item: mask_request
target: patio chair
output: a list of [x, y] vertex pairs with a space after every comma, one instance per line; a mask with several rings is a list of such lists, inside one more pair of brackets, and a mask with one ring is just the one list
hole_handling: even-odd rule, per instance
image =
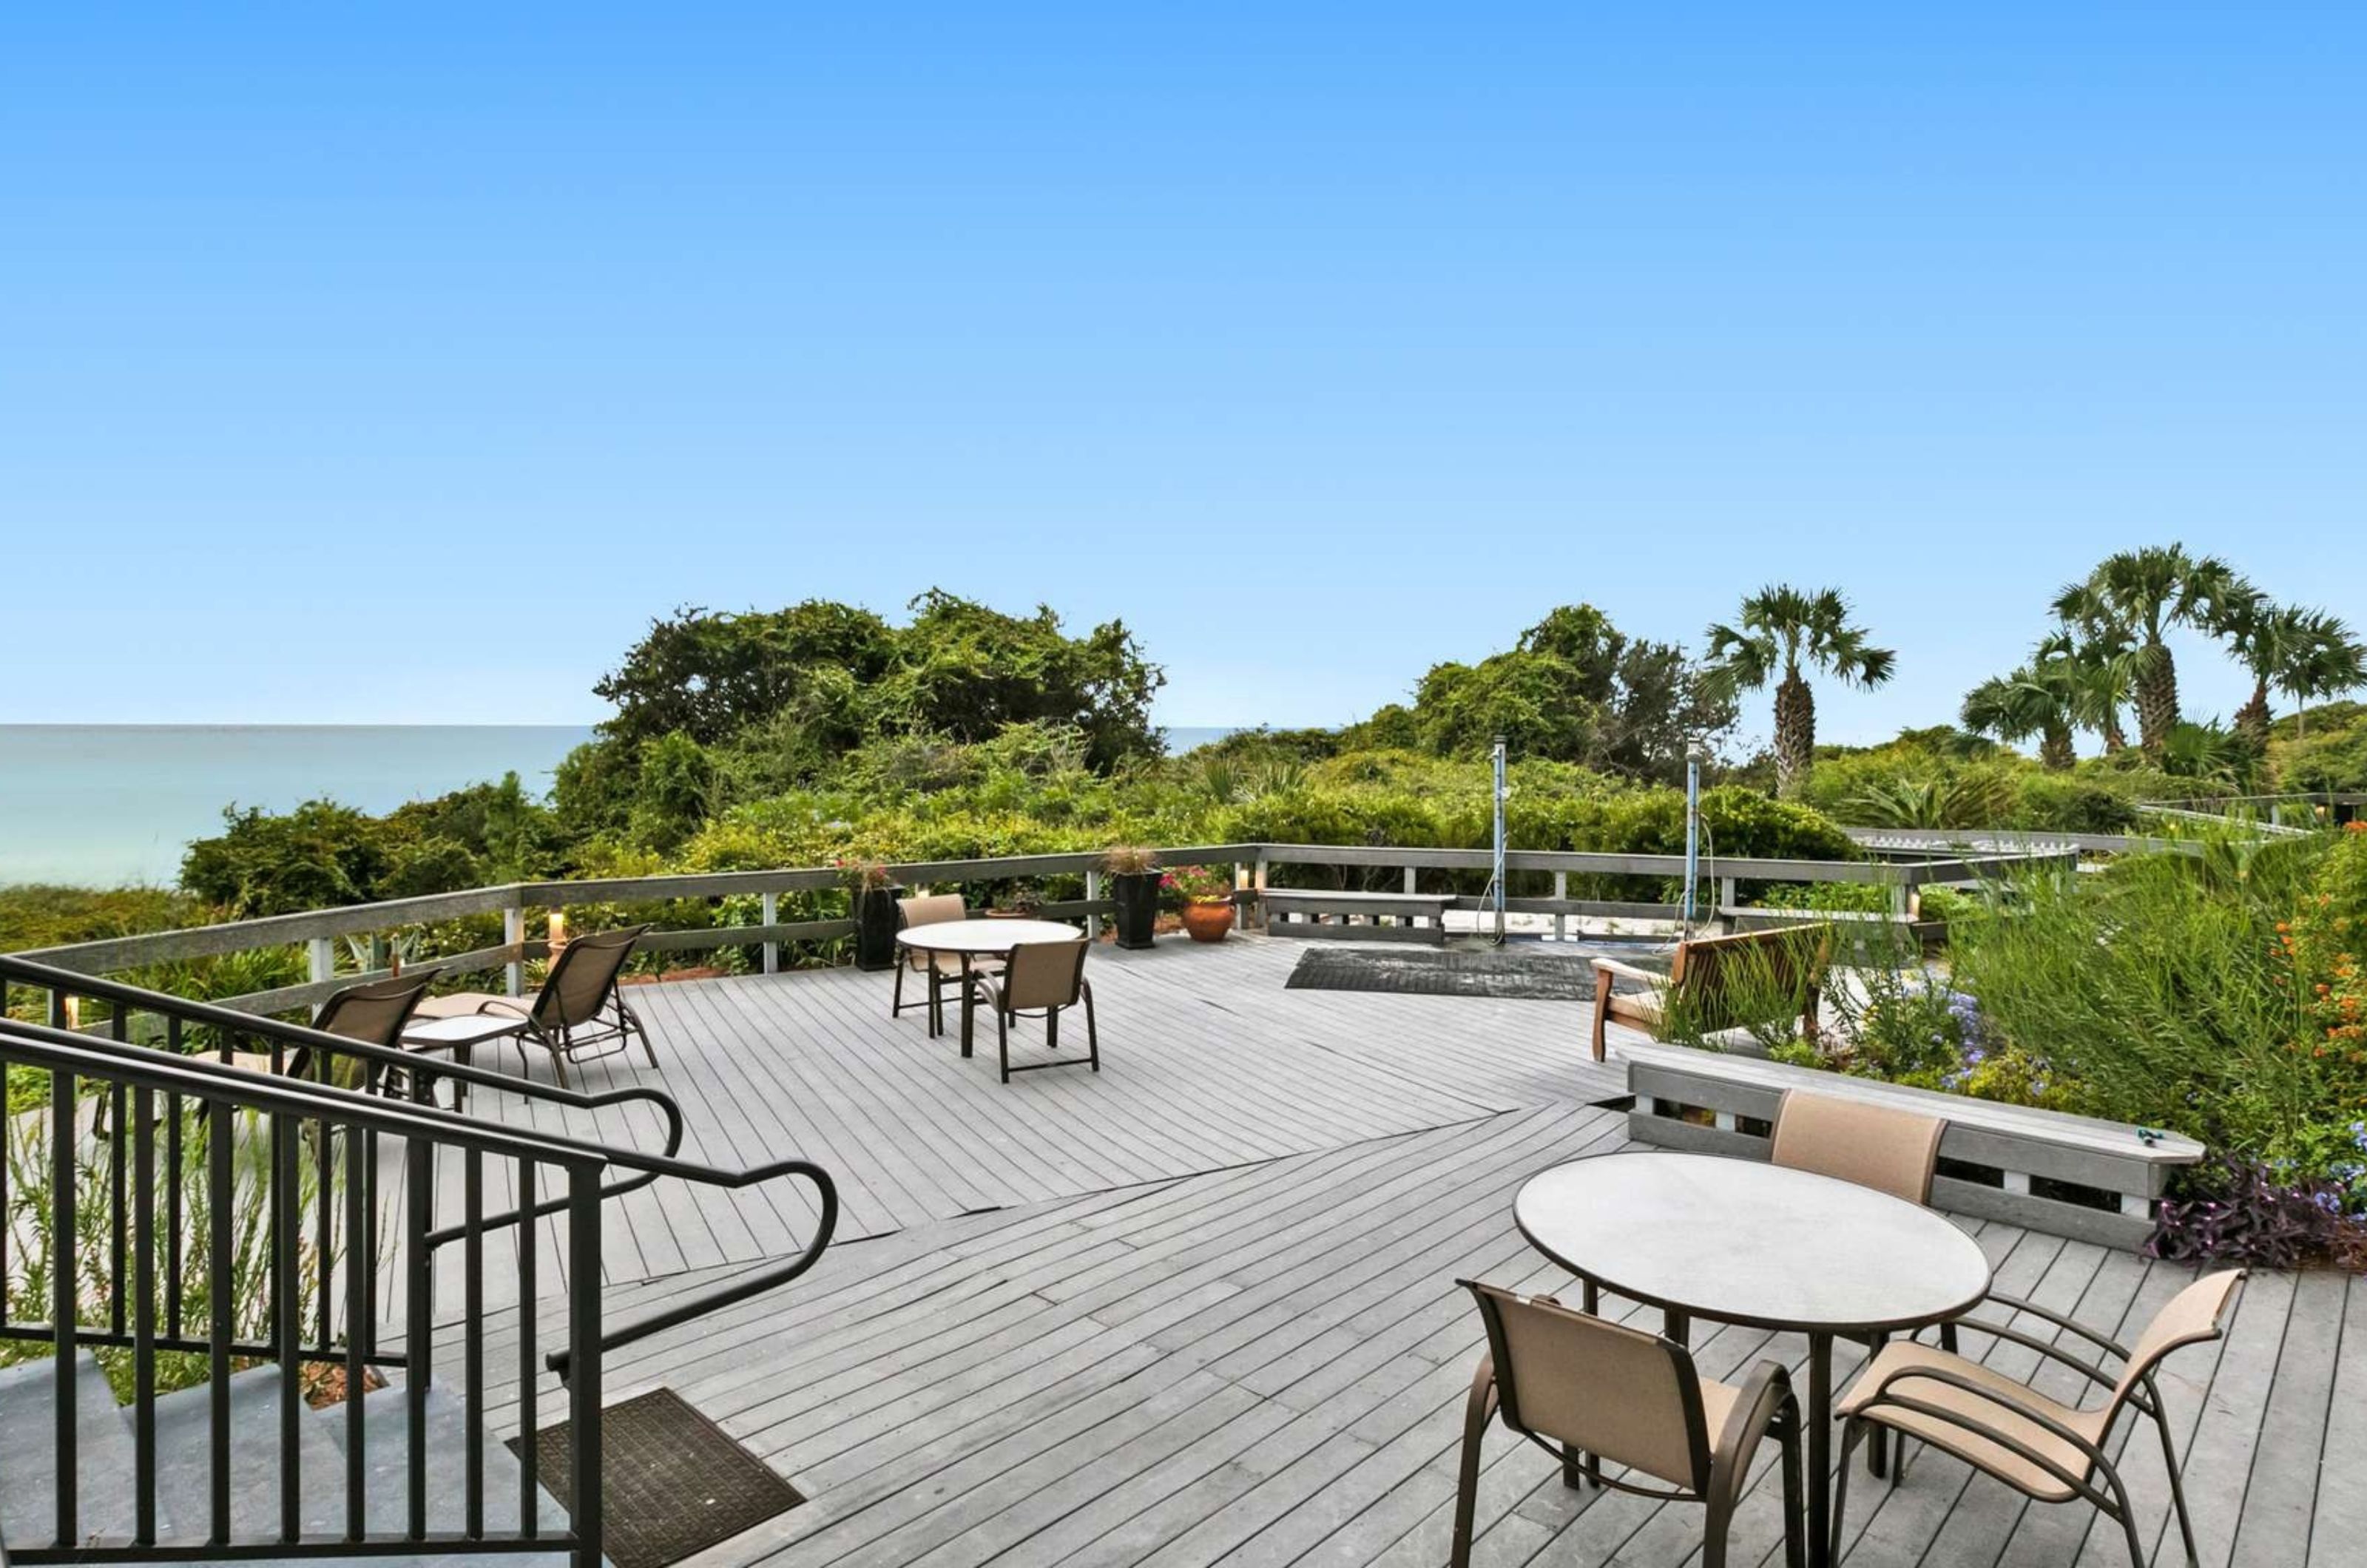
[[1080, 1058], [1063, 1057], [1014, 1066], [1009, 1060], [1010, 1025], [1022, 1016], [1041, 1016], [1045, 1019], [1047, 1049], [1058, 1051], [1059, 1013], [1082, 1002], [1085, 1016], [1089, 1051], [1082, 1062], [1098, 1074], [1098, 1040], [1092, 989], [1082, 972], [1091, 944], [1082, 938], [1071, 942], [1030, 942], [1014, 945], [1000, 975], [980, 974], [972, 977], [978, 998], [992, 1011], [996, 1020], [1001, 1079], [1007, 1084], [1013, 1072], [1080, 1064]]
[[1792, 1089], [1784, 1091], [1772, 1133], [1771, 1158], [1775, 1165], [1809, 1171], [1877, 1190], [1919, 1205], [1927, 1204], [1945, 1121], [1898, 1108]]
[[[1920, 1206], [1927, 1204], [1945, 1121], [1897, 1108], [1791, 1089], [1784, 1091], [1772, 1132], [1771, 1159], [1776, 1165], [1805, 1170], [1879, 1190]], [[1886, 1474], [1886, 1449], [1878, 1434], [1868, 1445], [1869, 1471], [1877, 1477]], [[1875, 1331], [1861, 1337], [1871, 1354], [1880, 1354], [1890, 1336]], [[1939, 1330], [1942, 1348], [1953, 1352], [1957, 1348], [1954, 1325], [1942, 1324]]]
[[[311, 1022], [314, 1030], [367, 1043], [392, 1048], [398, 1043], [402, 1032], [422, 1003], [440, 970], [431, 968], [396, 976], [347, 986], [332, 994]], [[284, 1075], [302, 1078], [315, 1077], [313, 1049], [309, 1044], [281, 1055]], [[270, 1053], [233, 1052], [232, 1059], [234, 1066], [267, 1073], [273, 1069]], [[364, 1087], [374, 1089], [379, 1069], [374, 1064], [363, 1075]]]
[[[1561, 1461], [1566, 1483], [1582, 1479], [1655, 1501], [1695, 1501], [1707, 1506], [1701, 1568], [1724, 1568], [1728, 1527], [1761, 1440], [1771, 1434], [1780, 1443], [1786, 1563], [1800, 1568], [1805, 1557], [1800, 1416], [1785, 1371], [1774, 1360], [1760, 1360], [1739, 1387], [1702, 1377], [1684, 1346], [1562, 1306], [1550, 1297], [1527, 1299], [1498, 1287], [1466, 1280], [1485, 1323], [1489, 1348], [1476, 1370], [1467, 1406], [1451, 1554], [1452, 1568], [1468, 1568], [1483, 1438], [1491, 1415]], [[1605, 1460], [1625, 1469], [1616, 1480], [1599, 1473]], [[1638, 1474], [1663, 1486], [1638, 1484]]]
[[530, 1040], [549, 1052], [557, 1082], [567, 1084], [565, 1063], [596, 1059], [622, 1051], [637, 1040], [652, 1067], [658, 1065], [646, 1029], [624, 999], [618, 979], [637, 942], [651, 928], [647, 924], [571, 938], [550, 964], [538, 992], [531, 1000], [490, 993], [459, 993], [428, 999], [416, 1011], [423, 1018], [511, 1014], [519, 1021], [513, 1035], [522, 1043]]
[[[943, 1030], [942, 997], [946, 990], [958, 990], [964, 971], [958, 953], [934, 953], [906, 947], [896, 967], [891, 1001], [891, 1018], [898, 1017], [908, 1007], [927, 1007], [932, 1030]], [[900, 929], [967, 919], [968, 911], [962, 897], [957, 894], [915, 896], [898, 899]], [[907, 1005], [901, 998], [906, 971], [927, 976], [926, 998]]]
[[2108, 1449], [2122, 1411], [2132, 1407], [2156, 1426], [2188, 1562], [2199, 1561], [2174, 1447], [2154, 1372], [2163, 1359], [2181, 1347], [2218, 1339], [2243, 1269], [2209, 1274], [2189, 1285], [2157, 1313], [2131, 1350], [2063, 1315], [1999, 1296], [1991, 1300], [2043, 1319], [2088, 1342], [2123, 1363], [2117, 1376], [2055, 1344], [2009, 1327], [1964, 1320], [1964, 1325], [2029, 1348], [2111, 1391], [2108, 1400], [2092, 1411], [2064, 1404], [1997, 1371], [1911, 1340], [1896, 1341], [1876, 1356], [1837, 1405], [1846, 1427], [1832, 1517], [1834, 1559], [1838, 1561], [1846, 1504], [1850, 1450], [1874, 1428], [1882, 1427], [1941, 1449], [2038, 1502], [2087, 1501], [2123, 1527], [2133, 1568], [2146, 1562], [2128, 1491]]
[[[1687, 940], [1676, 945], [1668, 975], [1661, 975], [1605, 957], [1591, 960], [1597, 984], [1591, 1042], [1593, 1060], [1605, 1060], [1607, 1023], [1616, 1020], [1660, 1040], [1674, 1017], [1682, 1015], [1689, 1026], [1706, 1033], [1768, 1021], [1760, 1016], [1770, 998], [1782, 996], [1785, 1010], [1797, 1004], [1804, 1032], [1812, 1038], [1818, 1033], [1818, 992], [1830, 945], [1829, 931], [1821, 924], [1802, 924]], [[1617, 980], [1635, 982], [1641, 989], [1617, 990]]]

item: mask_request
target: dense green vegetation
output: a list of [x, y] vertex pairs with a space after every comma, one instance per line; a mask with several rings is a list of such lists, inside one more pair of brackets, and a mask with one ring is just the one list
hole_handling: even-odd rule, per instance
[[[2367, 931], [2367, 824], [2339, 833], [2265, 840], [2222, 829], [2189, 842], [2186, 852], [2124, 856], [2100, 871], [2018, 876], [1954, 911], [1944, 976], [1909, 948], [1861, 955], [1822, 1038], [1775, 1042], [1779, 1057], [1878, 1077], [2185, 1133], [2259, 1175], [2260, 1193], [2303, 1193], [2316, 1209], [2367, 1215], [2367, 987], [2358, 959]], [[2367, 1243], [2367, 1228], [2354, 1227], [2324, 1244], [2335, 1251]]]
[[[898, 625], [862, 608], [816, 601], [769, 613], [682, 612], [656, 623], [596, 686], [615, 712], [538, 799], [511, 776], [373, 817], [331, 801], [227, 814], [221, 833], [189, 846], [177, 890], [0, 889], [0, 950], [517, 880], [979, 857], [1145, 843], [1262, 841], [1482, 848], [1489, 839], [1487, 750], [1500, 734], [1512, 748], [1511, 836], [1523, 848], [1673, 852], [1682, 846], [1685, 759], [1707, 759], [1706, 819], [1718, 854], [1850, 858], [1842, 825], [2159, 833], [2178, 827], [2146, 807], [2281, 790], [2367, 791], [2367, 705], [2332, 700], [2367, 682], [2367, 653], [2339, 619], [2271, 601], [2223, 563], [2169, 546], [2117, 555], [2061, 592], [2028, 660], [1966, 694], [1959, 717], [1869, 747], [1817, 746], [1811, 679], [1878, 685], [1896, 664], [1837, 592], [1766, 588], [1708, 634], [1707, 658], [1624, 634], [1593, 605], [1559, 607], [1498, 652], [1423, 671], [1404, 701], [1340, 730], [1248, 731], [1182, 757], [1165, 755], [1149, 707], [1164, 677], [1119, 622], [1072, 636], [1048, 608], [1018, 616], [933, 591]], [[1926, 900], [1954, 933], [1944, 980], [1910, 951], [1865, 959], [1821, 1040], [1768, 1039], [1784, 1055], [1863, 1073], [2182, 1130], [2259, 1166], [2263, 1188], [2340, 1210], [2367, 1209], [2367, 1066], [2354, 936], [2367, 918], [2367, 833], [2254, 843], [2235, 831], [2192, 853], [2128, 856], [2102, 873]], [[2184, 713], [2164, 632], [2182, 626], [2220, 639], [2251, 679], [2251, 698], [2229, 725]], [[292, 949], [188, 964], [143, 978], [195, 996], [246, 993], [300, 978]], [[649, 918], [680, 929], [753, 921], [752, 897], [576, 911], [580, 926]], [[1881, 889], [1839, 884], [1752, 891], [1806, 912], [1874, 912]], [[1775, 743], [1754, 755], [1733, 750], [1742, 694], [1772, 688]], [[496, 941], [489, 917], [409, 932], [422, 955]], [[1664, 897], [1648, 878], [1573, 878], [1578, 897]], [[835, 889], [784, 902], [785, 919], [842, 913]], [[1059, 879], [1039, 887], [970, 890], [1075, 897]]]

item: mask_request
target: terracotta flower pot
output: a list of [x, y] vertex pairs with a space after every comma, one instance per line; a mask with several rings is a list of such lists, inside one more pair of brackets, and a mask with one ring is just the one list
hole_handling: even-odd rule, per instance
[[1205, 942], [1222, 942], [1234, 925], [1234, 908], [1229, 903], [1194, 903], [1184, 906], [1182, 916], [1186, 931], [1193, 941]]

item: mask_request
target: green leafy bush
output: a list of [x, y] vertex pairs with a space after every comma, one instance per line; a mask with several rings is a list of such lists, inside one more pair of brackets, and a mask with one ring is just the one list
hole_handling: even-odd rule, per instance
[[2195, 852], [2127, 856], [2101, 874], [2023, 878], [2011, 908], [1953, 927], [1954, 974], [2003, 1039], [2043, 1066], [2056, 1103], [2093, 1115], [2185, 1132], [2221, 1150], [2272, 1161], [2313, 1160], [2329, 1133], [2367, 1112], [2367, 1055], [2327, 1043], [2327, 1022], [2314, 1014], [2338, 956], [2308, 953], [2295, 935], [2295, 917], [2321, 908], [2358, 852], [2319, 840], [2248, 841], [2231, 836], [2205, 840]]

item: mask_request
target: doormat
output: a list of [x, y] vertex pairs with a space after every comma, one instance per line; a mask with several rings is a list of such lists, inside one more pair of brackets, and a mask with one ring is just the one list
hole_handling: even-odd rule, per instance
[[[601, 1416], [605, 1555], [614, 1568], [666, 1568], [800, 1504], [805, 1498], [764, 1463], [671, 1390], [661, 1388], [606, 1408]], [[568, 1423], [562, 1422], [537, 1433], [538, 1479], [554, 1496], [563, 1500], [572, 1495]], [[521, 1451], [521, 1438], [507, 1440], [513, 1454]]]
[[[1596, 953], [1575, 947], [1560, 951], [1523, 945], [1520, 947], [1433, 950], [1353, 950], [1343, 947], [1312, 947], [1301, 955], [1286, 983], [1286, 988], [1476, 997], [1501, 999], [1592, 1000], [1596, 980], [1589, 959]], [[1637, 950], [1622, 953], [1622, 961], [1642, 967], [1666, 964], [1666, 955]]]

